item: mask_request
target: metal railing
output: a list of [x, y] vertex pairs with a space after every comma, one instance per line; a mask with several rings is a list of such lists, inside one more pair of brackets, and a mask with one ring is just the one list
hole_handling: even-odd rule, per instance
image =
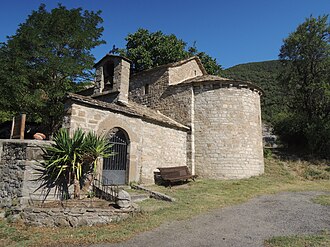
[[[89, 193], [85, 195], [86, 199], [85, 198], [86, 203], [91, 201], [86, 198], [91, 198], [94, 196], [108, 201], [115, 202], [118, 197], [119, 187], [115, 185], [104, 176], [98, 175], [100, 176], [95, 177], [93, 183], [93, 196]], [[43, 207], [46, 204], [50, 203], [54, 204], [57, 203], [62, 206], [65, 207], [68, 201], [66, 199], [70, 198], [64, 198], [63, 194], [57, 191], [46, 192], [46, 190], [42, 190], [38, 194], [37, 192], [29, 193], [29, 197], [25, 199], [27, 199], [26, 203], [31, 206]], [[80, 200], [82, 202], [84, 201]]]
[[112, 183], [108, 179], [103, 176], [99, 176], [94, 178], [93, 189], [95, 196], [105, 200], [115, 202], [118, 196], [118, 193], [119, 189], [117, 185], [108, 185]]

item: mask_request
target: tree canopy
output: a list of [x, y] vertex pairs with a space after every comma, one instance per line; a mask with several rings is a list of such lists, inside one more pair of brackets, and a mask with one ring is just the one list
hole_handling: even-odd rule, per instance
[[303, 23], [297, 27], [296, 31], [292, 33], [285, 39], [280, 51], [279, 57], [284, 66], [280, 79], [287, 92], [289, 112], [284, 116], [277, 126], [279, 133], [288, 140], [297, 140], [312, 153], [330, 158], [330, 58], [330, 28], [328, 16], [321, 16], [317, 18], [311, 16]]
[[223, 76], [231, 78], [252, 81], [264, 89], [265, 94], [262, 98], [262, 106], [263, 120], [275, 126], [276, 133], [280, 135], [281, 140], [291, 148], [297, 148], [302, 151], [321, 157], [329, 158], [330, 152], [330, 93], [329, 89], [330, 85], [330, 80], [329, 27], [328, 16], [321, 16], [316, 18], [310, 17], [285, 39], [280, 50], [279, 61], [270, 61], [244, 64], [235, 66], [223, 71]]
[[261, 98], [262, 120], [272, 125], [276, 120], [278, 116], [281, 112], [286, 110], [286, 105], [284, 104], [286, 96], [282, 86], [281, 85], [278, 80], [278, 78], [283, 68], [281, 62], [277, 60], [272, 61], [256, 62], [237, 65], [227, 69], [223, 70], [223, 76], [228, 78], [241, 80], [246, 81], [250, 81], [255, 84], [259, 86], [264, 90], [265, 94]]
[[126, 37], [127, 44], [125, 49], [120, 49], [119, 53], [133, 61], [133, 67], [136, 72], [155, 67], [161, 65], [179, 61], [192, 56], [198, 56], [201, 60], [207, 72], [214, 75], [219, 75], [222, 69], [215, 59], [203, 52], [198, 51], [195, 44], [191, 47], [187, 47], [187, 43], [182, 40], [177, 38], [174, 34], [167, 35], [160, 31], [152, 32], [142, 28], [131, 34]]
[[58, 128], [64, 112], [63, 101], [65, 94], [70, 91], [75, 91], [81, 82], [91, 80], [93, 76], [90, 70], [95, 60], [90, 50], [105, 42], [101, 39], [103, 28], [99, 26], [103, 21], [100, 16], [100, 12], [84, 11], [80, 8], [69, 9], [59, 4], [57, 8], [47, 11], [45, 5], [41, 4], [38, 10], [33, 11], [24, 23], [20, 24], [15, 35], [6, 38], [9, 39], [0, 45], [0, 92], [2, 96], [0, 103], [0, 111], [25, 112], [31, 120], [43, 122], [51, 132]]
[[329, 117], [329, 98], [326, 92], [329, 90], [330, 62], [330, 27], [327, 22], [328, 16], [324, 16], [316, 18], [311, 17], [302, 24], [298, 26], [297, 30], [285, 39], [280, 51], [279, 57], [286, 69], [282, 75], [282, 81], [289, 91], [291, 98], [290, 104], [291, 109], [299, 112], [303, 111], [309, 119], [313, 119], [314, 117], [325, 118]]

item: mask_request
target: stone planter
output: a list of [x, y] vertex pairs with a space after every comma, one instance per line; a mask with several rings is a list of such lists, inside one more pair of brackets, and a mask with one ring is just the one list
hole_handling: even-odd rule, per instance
[[139, 211], [136, 207], [132, 207], [123, 209], [109, 208], [43, 208], [24, 208], [20, 213], [20, 217], [26, 225], [32, 226], [49, 227], [69, 227], [90, 226], [103, 224], [107, 224], [117, 222], [126, 219], [132, 215], [139, 212]]

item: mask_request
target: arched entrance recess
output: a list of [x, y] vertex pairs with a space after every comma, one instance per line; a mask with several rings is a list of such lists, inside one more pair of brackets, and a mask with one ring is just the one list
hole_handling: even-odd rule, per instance
[[129, 141], [128, 134], [122, 129], [117, 127], [112, 129], [111, 129], [108, 135], [108, 139], [112, 145], [112, 151], [115, 155], [103, 159], [103, 185], [111, 185], [113, 184], [118, 185], [127, 184], [128, 180], [129, 168]]

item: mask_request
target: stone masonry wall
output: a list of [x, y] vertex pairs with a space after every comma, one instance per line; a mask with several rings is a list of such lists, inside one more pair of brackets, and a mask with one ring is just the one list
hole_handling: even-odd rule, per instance
[[261, 174], [264, 172], [261, 126], [260, 97], [258, 93], [246, 88], [238, 88], [234, 87], [224, 88], [219, 87], [217, 84], [215, 89], [212, 84], [195, 86], [195, 127], [195, 159], [196, 173], [202, 177], [215, 178], [234, 179], [245, 178]]
[[193, 97], [192, 86], [188, 84], [189, 85], [179, 85], [169, 86], [160, 99], [156, 107], [156, 109], [173, 119], [191, 128], [187, 136], [187, 148], [186, 146], [187, 154], [187, 165], [192, 173], [194, 173], [194, 164], [193, 141], [192, 137], [193, 125], [193, 120], [192, 116], [193, 112], [193, 103], [192, 101]]
[[[129, 96], [131, 100], [137, 103], [145, 105], [161, 112], [167, 116], [187, 126], [191, 126], [191, 100], [192, 96], [191, 89], [191, 85], [182, 85], [178, 86], [174, 85], [181, 81], [188, 79], [197, 75], [201, 75], [202, 73], [195, 60], [194, 60], [177, 67], [167, 69], [160, 69], [153, 72], [143, 72], [132, 77], [130, 83], [130, 91]], [[149, 86], [149, 93], [145, 95], [144, 87], [147, 83]]]
[[[195, 60], [192, 60], [180, 66], [167, 69], [167, 68], [156, 70], [153, 72], [143, 72], [131, 77], [130, 86], [130, 91], [129, 96], [131, 100], [137, 103], [145, 105], [161, 112], [167, 116], [187, 126], [191, 126], [191, 100], [192, 96], [191, 91], [191, 85], [185, 85], [175, 86], [179, 82], [188, 79], [197, 75], [201, 75], [202, 73]], [[144, 88], [147, 83], [149, 86], [149, 93], [145, 94]]]
[[144, 181], [148, 180], [153, 182], [153, 176], [151, 179], [150, 175], [155, 171], [157, 167], [178, 166], [186, 165], [186, 133], [181, 131], [176, 130], [167, 128], [160, 128], [153, 125], [149, 123], [145, 123], [140, 133], [143, 137], [142, 142], [141, 164], [142, 168], [140, 176], [143, 178], [145, 178]]
[[33, 192], [39, 187], [39, 183], [33, 180], [37, 178], [35, 167], [42, 158], [41, 155], [42, 153], [41, 146], [45, 145], [49, 145], [47, 141], [26, 140], [22, 141], [18, 140], [1, 140], [0, 143], [0, 206], [23, 205], [27, 204]]
[[71, 117], [67, 119], [69, 122], [66, 126], [72, 131], [77, 128], [81, 128], [86, 131], [93, 130], [102, 135], [106, 135], [113, 128], [118, 127], [127, 132], [130, 141], [129, 152], [129, 167], [128, 182], [133, 181], [147, 183], [153, 183], [153, 172], [158, 167], [186, 165], [186, 143], [187, 133], [183, 131], [161, 126], [138, 118], [112, 112], [106, 110], [93, 108], [79, 103], [73, 103], [71, 106]]
[[[131, 78], [130, 85], [130, 92], [129, 94], [130, 100], [140, 103], [159, 111], [165, 115], [175, 120], [180, 123], [190, 127], [192, 126], [192, 85], [169, 85], [172, 84], [176, 84], [181, 81], [192, 77], [196, 75], [201, 75], [202, 73], [195, 60], [193, 60], [183, 65], [165, 70], [158, 70], [151, 73], [141, 73]], [[194, 170], [192, 144], [191, 132], [188, 133], [186, 142], [187, 144], [186, 151], [187, 149], [187, 161], [186, 165], [190, 168], [193, 173]], [[145, 95], [144, 87], [147, 83], [149, 86], [149, 93]]]
[[167, 116], [177, 121], [178, 122], [187, 126], [191, 126], [191, 118], [192, 96], [192, 85], [181, 85], [179, 86], [171, 86], [167, 88], [159, 99], [157, 105], [153, 108], [158, 110]]
[[103, 224], [107, 224], [120, 221], [126, 219], [138, 210], [134, 208], [126, 209], [119, 209], [111, 208], [107, 209], [103, 208], [59, 208], [61, 207], [53, 208], [33, 208], [29, 207], [22, 210], [20, 214], [21, 218], [27, 225], [32, 226], [55, 227], [73, 227], [98, 225]]
[[[130, 80], [129, 91], [129, 99], [140, 104], [150, 107], [154, 108], [157, 104], [164, 91], [167, 90], [169, 77], [167, 68], [162, 68], [164, 69], [151, 70], [144, 72], [139, 73], [135, 75], [131, 76]], [[149, 92], [145, 95], [145, 86], [148, 85]]]
[[174, 85], [194, 77], [203, 75], [203, 73], [197, 63], [196, 60], [191, 60], [179, 66], [169, 68], [169, 79], [170, 85]]

